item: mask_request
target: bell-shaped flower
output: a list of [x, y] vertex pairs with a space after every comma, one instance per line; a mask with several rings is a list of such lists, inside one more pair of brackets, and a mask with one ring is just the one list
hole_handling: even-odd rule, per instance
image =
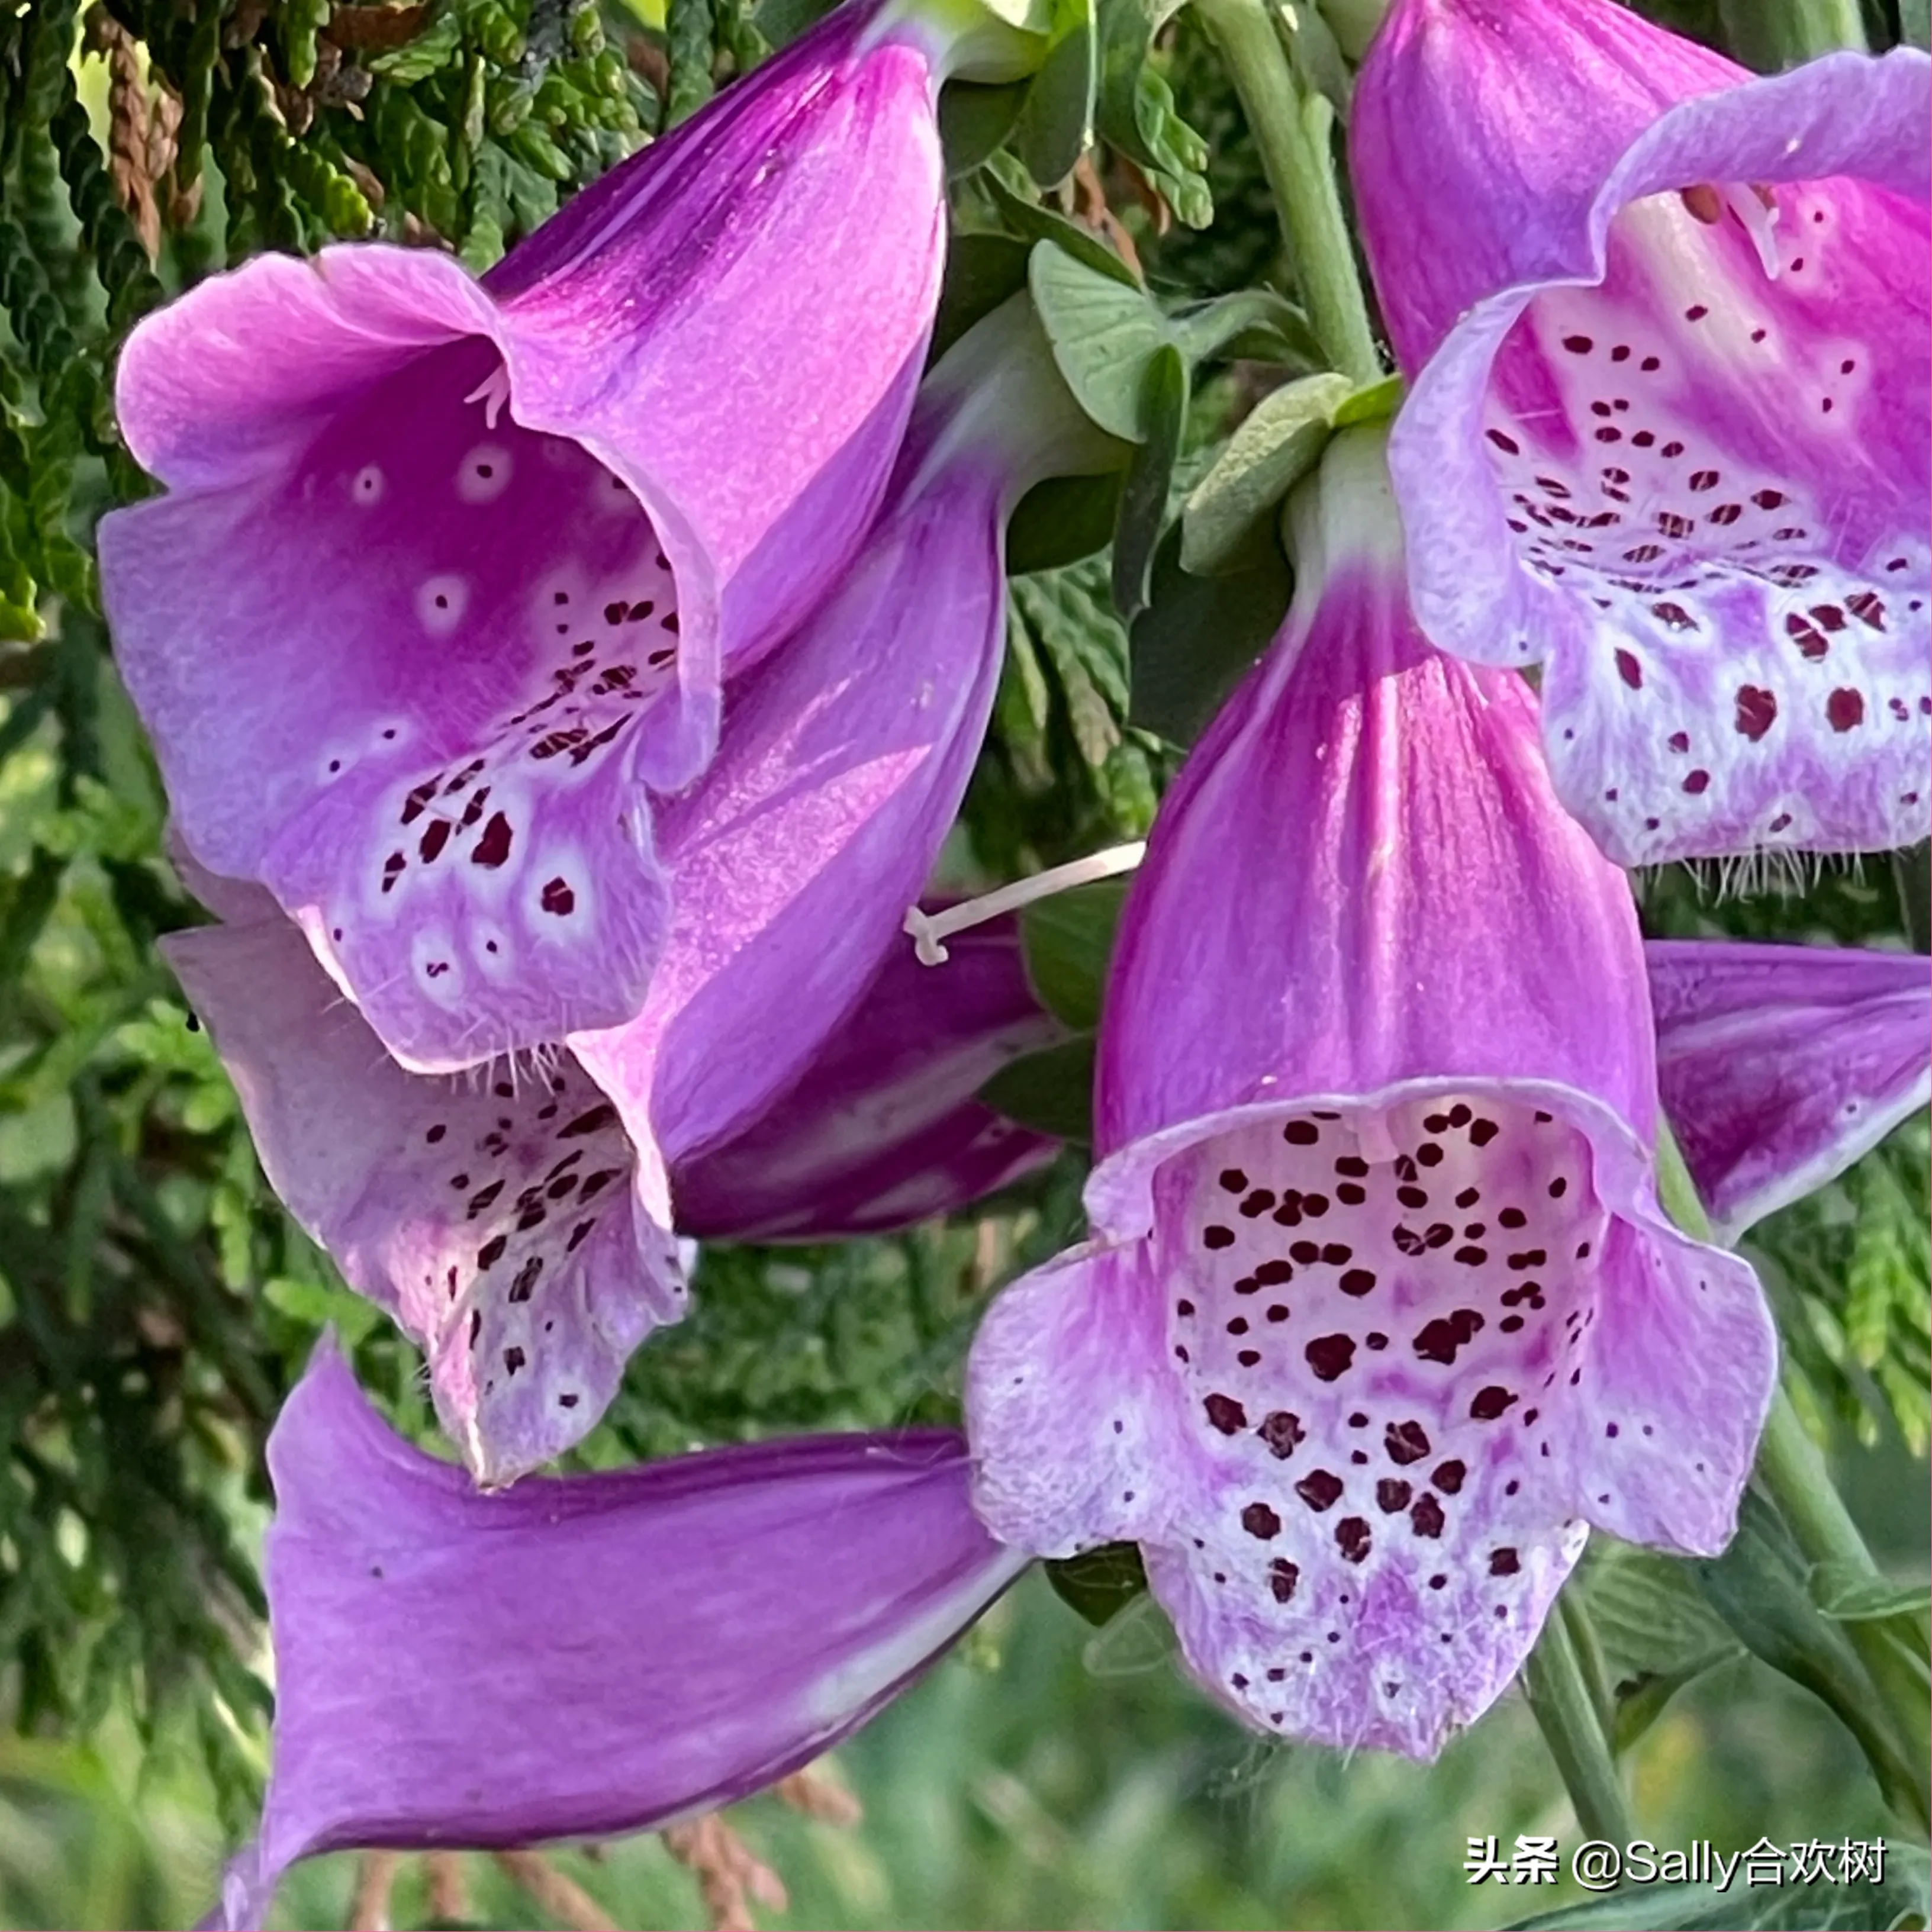
[[975, 8], [854, 0], [713, 105], [591, 188], [480, 281], [436, 250], [345, 244], [308, 262], [269, 254], [205, 282], [136, 328], [120, 360], [117, 399], [128, 444], [167, 494], [106, 518], [100, 531], [104, 586], [124, 679], [154, 740], [182, 840], [212, 872], [268, 886], [395, 1056], [417, 1071], [452, 1071], [636, 1015], [670, 916], [646, 787], [681, 787], [704, 765], [715, 737], [721, 678], [775, 645], [844, 575], [891, 472], [929, 338], [946, 234], [935, 94], [961, 46], [995, 62], [1028, 37], [989, 29]]
[[1729, 1244], [1761, 1218], [1827, 1184], [1932, 1098], [1932, 968], [1923, 955], [1831, 947], [1688, 941], [1652, 943], [1646, 948], [1658, 1029], [1658, 1075], [1664, 1108], [1714, 1230]]
[[954, 938], [943, 967], [922, 965], [909, 943], [895, 944], [859, 1003], [788, 1092], [742, 1132], [673, 1171], [671, 1192], [678, 1231], [698, 1238], [772, 1243], [834, 1240], [886, 1232], [956, 1211], [1042, 1166], [1059, 1150], [1058, 1140], [1018, 1125], [976, 1099], [977, 1090], [1012, 1058], [1058, 1043], [1066, 1030], [1042, 1007], [1027, 976], [1017, 920], [1008, 916]]
[[944, 1430], [798, 1438], [690, 1454], [606, 1474], [536, 1480], [506, 1496], [479, 1496], [462, 1473], [402, 1441], [370, 1408], [341, 1358], [326, 1342], [278, 1420], [268, 1451], [277, 1504], [265, 1559], [278, 1703], [272, 1768], [260, 1838], [230, 1868], [218, 1924], [260, 1928], [280, 1874], [297, 1858], [339, 1848], [502, 1847], [646, 1829], [745, 1798], [809, 1762], [865, 1722], [950, 1644], [1013, 1580], [1025, 1562], [994, 1542], [972, 1515], [964, 1443]]
[[[868, 1120], [862, 1046], [833, 1041], [895, 945], [958, 808], [986, 726], [1003, 649], [1002, 529], [1011, 504], [1042, 472], [1116, 458], [1061, 389], [1036, 323], [1016, 304], [962, 339], [927, 386], [887, 506], [839, 590], [779, 651], [735, 681], [718, 754], [699, 785], [659, 811], [658, 846], [676, 911], [643, 1016], [624, 1028], [572, 1036], [522, 1065], [458, 1075], [414, 1075], [384, 1054], [365, 1015], [342, 1000], [266, 892], [188, 870], [191, 884], [230, 923], [172, 936], [166, 950], [234, 1077], [272, 1185], [357, 1288], [382, 1305], [424, 1349], [439, 1414], [479, 1480], [505, 1483], [562, 1451], [596, 1423], [643, 1336], [682, 1312], [686, 1291], [673, 1232], [676, 1174], [694, 1172], [707, 1233], [728, 1231], [729, 1186], [705, 1183], [703, 1165], [796, 1086], [785, 1113], [808, 1143], [818, 1136], [814, 1106]], [[958, 1116], [929, 1145], [890, 1100], [869, 1111], [873, 1142], [833, 1157], [821, 1143], [785, 1156], [810, 1185], [849, 1157], [861, 1185], [903, 1186], [910, 1203], [1008, 1171], [1026, 1150], [1018, 1139], [960, 1156]], [[919, 1054], [998, 1053], [1011, 1007], [985, 1041], [975, 1014], [941, 1019], [878, 1079], [911, 1078]], [[773, 1168], [759, 1184], [742, 1232], [775, 1217], [837, 1232], [838, 1208], [787, 1198]], [[964, 1098], [955, 1072], [944, 1076], [946, 1111]], [[930, 998], [950, 997], [944, 971], [927, 974]], [[962, 1164], [944, 1179], [922, 1171], [928, 1159]]]
[[[502, 1484], [562, 1451], [593, 1426], [612, 1396], [629, 1354], [652, 1329], [682, 1314], [686, 1286], [677, 1240], [638, 1195], [638, 1161], [616, 1112], [567, 1048], [517, 1078], [411, 1075], [389, 1059], [361, 1016], [341, 1000], [295, 927], [265, 892], [190, 872], [196, 890], [223, 913], [224, 922], [170, 936], [163, 946], [233, 1078], [266, 1176], [300, 1223], [334, 1256], [350, 1284], [378, 1304], [424, 1352], [438, 1415], [481, 1481]], [[999, 1066], [1060, 1036], [1028, 988], [1015, 932], [986, 928], [956, 941], [946, 969], [920, 968], [902, 940], [792, 1088], [742, 1135], [686, 1162], [674, 1124], [668, 1144], [677, 1234], [726, 1240], [832, 1240], [886, 1232], [963, 1208], [1050, 1158], [1058, 1143], [1007, 1123], [971, 1096]]]
[[1428, 647], [1406, 607], [1400, 536], [1374, 430], [1346, 430], [1290, 502], [1298, 580], [1282, 634], [1192, 753], [1163, 805], [1123, 916], [1099, 1040], [1091, 1240], [1010, 1288], [992, 1306], [969, 1359], [968, 1414], [982, 1516], [1003, 1540], [1043, 1556], [1130, 1539], [1201, 1682], [1249, 1723], [1280, 1736], [1430, 1756], [1495, 1699], [1519, 1666], [1593, 1524], [1633, 1541], [1709, 1552], [1725, 1544], [1774, 1382], [1774, 1334], [1751, 1270], [1678, 1232], [1659, 1211], [1653, 1166], [1658, 1104], [1648, 983], [1629, 886], [1552, 795], [1531, 694], [1514, 672], [1470, 665]]
[[1398, 358], [1413, 384], [1390, 446], [1417, 619], [1432, 642], [1477, 662], [1543, 665], [1544, 736], [1560, 796], [1622, 864], [1778, 848], [1826, 850], [1882, 848], [1922, 839], [1932, 824], [1932, 620], [1928, 615], [1931, 460], [1932, 67], [1920, 52], [1836, 56], [1763, 80], [1606, 0], [1395, 0], [1354, 94], [1350, 146], [1364, 242]]

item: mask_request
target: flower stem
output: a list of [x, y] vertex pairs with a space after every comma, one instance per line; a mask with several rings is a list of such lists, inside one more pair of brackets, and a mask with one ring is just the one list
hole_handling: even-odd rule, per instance
[[1588, 1837], [1622, 1846], [1630, 1842], [1632, 1833], [1626, 1800], [1608, 1738], [1575, 1640], [1571, 1619], [1582, 1613], [1572, 1607], [1567, 1591], [1556, 1606], [1522, 1671], [1523, 1690], [1570, 1798], [1578, 1822]]
[[1362, 386], [1378, 381], [1383, 373], [1337, 188], [1329, 146], [1334, 115], [1324, 98], [1298, 87], [1267, 0], [1196, 0], [1196, 10], [1221, 53], [1252, 130], [1288, 246], [1310, 326], [1335, 368]]
[[944, 963], [948, 956], [942, 941], [951, 935], [1063, 891], [1136, 869], [1145, 854], [1145, 842], [1132, 842], [1058, 866], [932, 914], [915, 905], [908, 910], [902, 928], [914, 939], [920, 963], [932, 967]]

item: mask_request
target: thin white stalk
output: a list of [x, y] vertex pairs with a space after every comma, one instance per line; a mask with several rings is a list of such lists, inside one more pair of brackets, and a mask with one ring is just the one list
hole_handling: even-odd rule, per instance
[[949, 937], [1035, 902], [1084, 884], [1132, 871], [1142, 862], [1146, 848], [1143, 840], [1109, 848], [1008, 885], [936, 914], [928, 914], [916, 904], [907, 910], [902, 929], [914, 939], [917, 958], [928, 967], [944, 964], [949, 956], [943, 941]]

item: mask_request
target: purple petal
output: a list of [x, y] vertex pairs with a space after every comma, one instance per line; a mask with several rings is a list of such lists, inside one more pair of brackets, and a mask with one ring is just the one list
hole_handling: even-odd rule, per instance
[[1017, 920], [1008, 918], [957, 936], [943, 967], [925, 968], [902, 935], [840, 1029], [830, 1036], [791, 1090], [746, 1131], [676, 1171], [672, 1180], [679, 1228], [704, 1239], [819, 1241], [883, 1232], [960, 1209], [1050, 1160], [1060, 1143], [1016, 1126], [974, 1097], [988, 1078], [1016, 1055], [1040, 1049], [1064, 1037], [1064, 1029], [1041, 1008], [1027, 979]]
[[[1627, 865], [1772, 846], [1828, 850], [1910, 843], [1932, 826], [1925, 720], [1932, 716], [1928, 475], [1932, 467], [1928, 160], [1932, 116], [1924, 56], [1833, 56], [1787, 74], [1735, 86], [1688, 73], [1706, 59], [1613, 9], [1576, 3], [1539, 10], [1522, 56], [1537, 74], [1574, 69], [1543, 109], [1532, 90], [1438, 98], [1445, 75], [1491, 58], [1456, 7], [1432, 34], [1394, 33], [1371, 58], [1355, 152], [1372, 257], [1391, 313], [1405, 313], [1409, 360], [1441, 337], [1398, 423], [1390, 458], [1407, 527], [1417, 616], [1436, 643], [1472, 659], [1520, 664], [1546, 658], [1544, 734], [1559, 793], [1610, 854]], [[1398, 186], [1409, 165], [1430, 167], [1444, 210], [1489, 209], [1523, 244], [1514, 256], [1450, 232], [1440, 253], [1462, 260], [1453, 290], [1437, 287], [1396, 231], [1411, 211]], [[1612, 90], [1594, 130], [1579, 129], [1562, 104], [1598, 71], [1578, 64], [1599, 32], [1655, 46], [1657, 110], [1641, 128], [1641, 88]], [[1546, 178], [1542, 158], [1553, 142], [1564, 160]], [[1399, 125], [1409, 159], [1391, 160]]]
[[334, 1848], [496, 1847], [646, 1829], [748, 1796], [808, 1761], [866, 1721], [963, 1631], [1024, 1567], [988, 1538], [970, 1511], [964, 1443], [943, 1431], [810, 1438], [681, 1456], [616, 1474], [530, 1481], [506, 1496], [478, 1496], [460, 1472], [410, 1448], [377, 1418], [326, 1343], [278, 1422], [269, 1452], [278, 1505], [266, 1552], [278, 1696], [275, 1749], [258, 1854], [238, 1873], [230, 1912], [254, 1910], [295, 1859]]
[[1003, 484], [976, 462], [946, 467], [889, 508], [838, 592], [778, 655], [734, 688], [730, 717], [718, 758], [701, 784], [660, 813], [659, 838], [674, 884], [675, 921], [644, 1014], [630, 1026], [572, 1039], [584, 1066], [617, 1102], [635, 1141], [655, 1140], [672, 1164], [683, 1166], [742, 1129], [793, 1083], [862, 992], [919, 894], [956, 812], [986, 727], [1001, 657]]
[[[1512, 0], [1395, 0], [1372, 46], [1352, 96], [1348, 119], [1350, 160], [1365, 248], [1375, 268], [1384, 319], [1403, 367], [1419, 368], [1464, 312], [1502, 288], [1588, 273], [1589, 212], [1600, 184], [1628, 148], [1672, 104], [1748, 80], [1748, 71], [1712, 50], [1654, 26], [1629, 9], [1600, 0], [1538, 0], [1532, 14]], [[1485, 184], [1480, 195], [1459, 191], [1471, 181]]]
[[748, 662], [786, 632], [838, 578], [872, 513], [897, 448], [929, 329], [944, 235], [931, 65], [914, 44], [871, 33], [864, 9], [834, 18], [676, 135], [620, 170], [484, 286], [434, 253], [372, 246], [326, 249], [312, 266], [268, 256], [204, 284], [137, 328], [122, 359], [118, 396], [130, 447], [171, 489], [103, 524], [103, 574], [127, 681], [154, 739], [186, 844], [214, 871], [268, 884], [398, 1058], [422, 1071], [448, 1070], [636, 1014], [667, 916], [641, 784], [682, 784], [710, 754], [722, 667]]
[[1923, 956], [1841, 949], [1705, 942], [1652, 942], [1646, 948], [1658, 1022], [1659, 1080], [1664, 1104], [1714, 1226], [1728, 1244], [1763, 1216], [1828, 1184], [1932, 1098], [1932, 980]]
[[1430, 1756], [1495, 1699], [1525, 1655], [1591, 1524], [1679, 1549], [1714, 1552], [1728, 1539], [1775, 1371], [1773, 1330], [1749, 1267], [1670, 1228], [1655, 1201], [1652, 1013], [1629, 887], [1552, 796], [1520, 681], [1430, 652], [1402, 604], [1400, 544], [1372, 434], [1331, 445], [1316, 488], [1294, 501], [1298, 590], [1283, 636], [1195, 752], [1164, 805], [1124, 915], [1103, 1016], [1090, 1209], [1102, 1246], [1030, 1276], [998, 1303], [975, 1348], [968, 1394], [982, 1514], [998, 1535], [1035, 1551], [1132, 1537], [1202, 1682], [1250, 1722], [1276, 1734]]
[[349, 1283], [383, 1307], [425, 1352], [438, 1415], [479, 1482], [504, 1484], [563, 1451], [593, 1426], [610, 1400], [629, 1354], [652, 1328], [683, 1313], [685, 1289], [674, 1248], [613, 1108], [568, 1054], [513, 1073], [416, 1076], [397, 1066], [355, 1009], [340, 1000], [291, 924], [273, 908], [260, 922], [202, 928], [168, 937], [164, 950], [235, 1080], [266, 1175], [296, 1219], [336, 1259]]

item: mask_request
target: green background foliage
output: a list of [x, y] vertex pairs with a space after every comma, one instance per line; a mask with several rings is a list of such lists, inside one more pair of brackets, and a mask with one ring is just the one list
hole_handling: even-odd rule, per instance
[[[799, 21], [734, 0], [670, 0], [669, 16], [590, 0], [40, 1], [0, 13], [0, 1925], [180, 1924], [206, 1906], [218, 1860], [258, 1800], [271, 1706], [254, 1555], [268, 1507], [261, 1448], [281, 1397], [328, 1322], [399, 1426], [428, 1436], [416, 1358], [340, 1281], [266, 1190], [226, 1078], [153, 947], [157, 934], [200, 918], [163, 856], [160, 791], [108, 652], [91, 548], [98, 517], [147, 487], [115, 429], [111, 374], [127, 328], [170, 294], [254, 252], [374, 237], [453, 250], [480, 271], [594, 177], [758, 62]], [[1526, 1712], [1508, 1706], [1430, 1771], [1254, 1744], [1182, 1683], [1144, 1598], [1096, 1631], [1034, 1577], [930, 1679], [842, 1754], [869, 1819], [844, 1831], [759, 1800], [743, 1826], [791, 1888], [788, 1924], [1496, 1924], [1536, 1905], [1462, 1883], [1465, 1836], [1572, 1828]], [[1082, 1161], [1072, 1151], [1050, 1172], [958, 1223], [836, 1250], [714, 1250], [703, 1261], [692, 1319], [642, 1350], [584, 1466], [775, 1432], [955, 1418], [961, 1354], [988, 1292], [1075, 1234]], [[1124, 574], [1153, 588], [1130, 640], [1105, 539], [1112, 500], [1084, 518], [1051, 502], [1036, 523], [1076, 556], [1016, 576], [995, 727], [944, 865], [951, 886], [994, 881], [1142, 833], [1213, 692], [1264, 638], [1288, 592], [1279, 557], [1212, 584], [1183, 572], [1173, 536]], [[1135, 258], [1167, 311], [1268, 281], [1294, 287], [1240, 109], [1197, 26], [1106, 0], [1094, 166], [1046, 203], [1010, 154], [962, 173], [955, 303], [997, 299], [1056, 220]], [[1820, 1704], [1743, 1652], [1672, 1570], [1624, 1570], [1598, 1558], [1585, 1583], [1631, 1750], [1639, 1819], [1660, 1842], [1879, 1834], [1886, 1816], [1856, 1750]], [[1895, 1570], [1922, 1572], [1928, 1402], [1927, 1126], [1919, 1120], [1830, 1188], [1765, 1223], [1750, 1242], [1778, 1305], [1800, 1404], [1838, 1449], [1853, 1504]], [[1650, 929], [1924, 947], [1924, 853], [1766, 879], [1677, 870], [1642, 882]], [[1172, 470], [1141, 486], [1142, 519], [1180, 496], [1294, 354], [1279, 337], [1255, 360], [1204, 356]], [[561, 1861], [626, 1924], [705, 1923], [691, 1876], [651, 1838]], [[350, 1862], [328, 1860], [290, 1882], [285, 1923], [346, 1924]], [[475, 1923], [529, 1923], [531, 1900], [481, 1860], [469, 1880]], [[1730, 8], [1684, 0], [1673, 23], [1721, 41]], [[394, 1898], [399, 1923], [422, 1922], [422, 1875], [405, 1869]], [[1052, 1100], [1078, 1122], [1084, 1095], [1064, 1069]]]

